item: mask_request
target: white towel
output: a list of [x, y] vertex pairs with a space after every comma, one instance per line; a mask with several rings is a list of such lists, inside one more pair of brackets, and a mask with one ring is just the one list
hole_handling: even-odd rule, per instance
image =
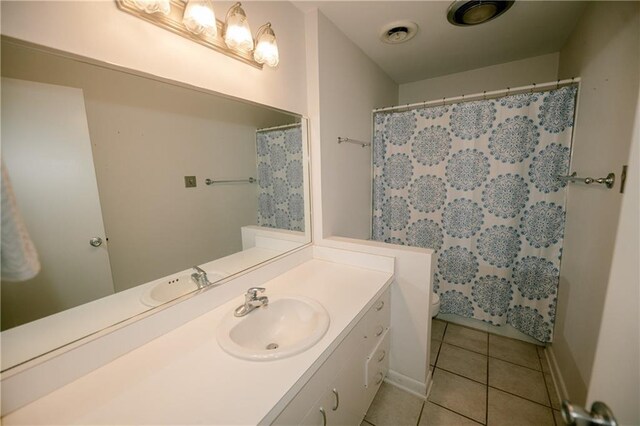
[[14, 192], [7, 172], [3, 162], [0, 166], [1, 170], [1, 246], [0, 254], [1, 262], [0, 268], [2, 281], [26, 281], [36, 276], [41, 271], [37, 253], [28, 233], [18, 208]]

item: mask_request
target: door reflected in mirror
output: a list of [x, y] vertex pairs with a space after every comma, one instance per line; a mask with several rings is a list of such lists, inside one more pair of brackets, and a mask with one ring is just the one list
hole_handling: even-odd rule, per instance
[[[2, 159], [3, 165], [2, 218], [3, 228], [1, 300], [2, 348], [2, 371], [17, 364], [198, 289], [198, 284], [192, 277], [192, 266], [199, 265], [213, 283], [310, 242], [309, 188], [307, 158], [306, 122], [299, 116], [160, 81], [27, 46], [14, 40], [2, 39]], [[56, 337], [41, 338], [34, 330], [51, 330]], [[13, 234], [5, 234], [5, 222], [13, 225]], [[34, 246], [36, 255], [24, 247]]]

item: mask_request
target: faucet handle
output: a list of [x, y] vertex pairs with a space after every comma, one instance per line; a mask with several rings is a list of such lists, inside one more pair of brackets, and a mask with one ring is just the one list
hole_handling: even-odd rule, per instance
[[200, 274], [204, 274], [206, 277], [206, 271], [205, 271], [201, 268], [198, 266], [196, 265], [191, 268], [196, 271], [196, 272]]
[[265, 288], [259, 287], [252, 287], [247, 290], [247, 296], [249, 296], [254, 299], [257, 298], [257, 295], [259, 291], [261, 293], [265, 291]]

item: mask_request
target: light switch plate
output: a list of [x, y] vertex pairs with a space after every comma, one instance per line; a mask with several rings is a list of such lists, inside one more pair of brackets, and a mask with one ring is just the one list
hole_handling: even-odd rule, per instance
[[197, 186], [196, 179], [196, 177], [194, 176], [185, 176], [184, 179], [186, 188], [195, 187]]

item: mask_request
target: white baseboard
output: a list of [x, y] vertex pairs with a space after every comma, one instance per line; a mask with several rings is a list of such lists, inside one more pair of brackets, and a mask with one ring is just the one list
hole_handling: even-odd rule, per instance
[[566, 399], [570, 399], [567, 390], [565, 383], [553, 352], [552, 347], [546, 347], [543, 352], [545, 355], [546, 362], [548, 363], [551, 374], [556, 390], [561, 401]]
[[[427, 385], [426, 383], [422, 383], [392, 370], [389, 370], [385, 379], [385, 382], [397, 387], [414, 395], [422, 399], [426, 399], [427, 395]], [[429, 372], [427, 379], [427, 383], [431, 382], [431, 373]]]

